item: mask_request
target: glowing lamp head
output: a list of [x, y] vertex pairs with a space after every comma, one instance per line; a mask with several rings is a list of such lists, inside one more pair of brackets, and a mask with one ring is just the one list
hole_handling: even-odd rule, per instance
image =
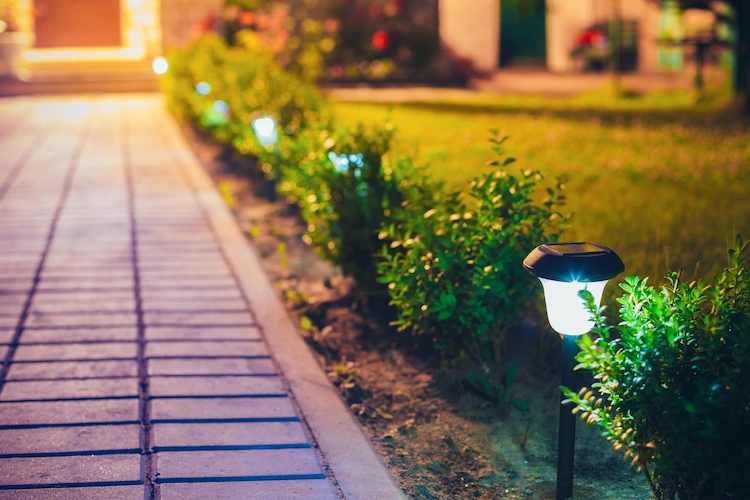
[[252, 126], [257, 138], [261, 145], [265, 147], [274, 145], [278, 142], [278, 138], [275, 121], [269, 117], [262, 117], [254, 120], [253, 119]]
[[196, 85], [196, 92], [200, 95], [201, 95], [205, 96], [209, 94], [211, 90], [211, 86], [207, 83], [202, 81]]
[[624, 265], [615, 252], [604, 246], [581, 242], [540, 244], [523, 261], [524, 268], [539, 278], [543, 285], [548, 316], [552, 328], [559, 333], [566, 335], [582, 335], [589, 331], [594, 325], [583, 300], [577, 294], [582, 290], [588, 290], [593, 296], [596, 306], [600, 304], [604, 288], [609, 279], [613, 278], [624, 271]]
[[216, 100], [213, 104], [213, 109], [217, 112], [223, 115], [228, 115], [229, 113], [229, 108], [226, 102], [222, 100]]
[[152, 62], [152, 68], [154, 72], [158, 75], [162, 75], [166, 73], [169, 67], [168, 61], [163, 56], [159, 56], [154, 58]]

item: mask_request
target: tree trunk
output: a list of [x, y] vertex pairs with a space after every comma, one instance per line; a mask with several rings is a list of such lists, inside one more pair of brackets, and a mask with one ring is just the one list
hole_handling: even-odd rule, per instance
[[745, 114], [750, 114], [750, 4], [744, 0], [736, 0], [732, 4], [736, 13], [737, 46], [735, 50], [735, 59], [733, 84], [735, 92], [743, 101], [743, 109]]

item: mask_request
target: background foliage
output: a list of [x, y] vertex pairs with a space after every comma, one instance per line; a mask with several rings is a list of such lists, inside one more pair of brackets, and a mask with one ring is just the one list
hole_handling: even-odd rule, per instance
[[327, 81], [438, 78], [453, 78], [459, 76], [450, 62], [441, 56], [437, 24], [437, 2], [406, 2], [402, 0], [293, 0], [289, 1], [257, 0], [227, 0], [224, 15], [227, 38], [233, 44], [240, 32], [249, 31], [272, 53], [277, 63], [286, 70], [307, 81], [323, 80]]

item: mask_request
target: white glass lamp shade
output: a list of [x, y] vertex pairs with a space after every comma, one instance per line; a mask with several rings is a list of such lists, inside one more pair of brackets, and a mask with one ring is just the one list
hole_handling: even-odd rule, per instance
[[261, 145], [265, 147], [268, 146], [275, 145], [278, 140], [275, 121], [269, 117], [262, 117], [254, 120], [253, 119], [252, 126]]
[[591, 318], [591, 314], [586, 307], [583, 299], [577, 295], [582, 290], [588, 290], [593, 296], [596, 307], [600, 304], [604, 288], [608, 280], [589, 282], [571, 282], [557, 281], [540, 277], [543, 287], [548, 317], [551, 327], [560, 334], [578, 336], [585, 334], [593, 328], [594, 322]]
[[158, 75], [162, 75], [166, 73], [169, 67], [168, 61], [163, 56], [159, 56], [154, 58], [152, 62], [152, 70]]

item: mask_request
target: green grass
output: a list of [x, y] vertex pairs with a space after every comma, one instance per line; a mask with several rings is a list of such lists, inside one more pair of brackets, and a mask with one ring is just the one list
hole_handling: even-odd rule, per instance
[[[568, 210], [575, 213], [565, 239], [585, 240], [611, 246], [624, 259], [627, 273], [660, 278], [669, 269], [683, 268], [685, 279], [710, 276], [725, 266], [727, 246], [737, 231], [750, 238], [750, 122], [736, 116], [721, 98], [712, 98], [697, 106], [690, 92], [615, 99], [602, 92], [566, 99], [535, 97], [493, 97], [424, 103], [394, 104], [391, 117], [398, 131], [398, 149], [411, 152], [430, 165], [431, 172], [457, 188], [488, 168], [485, 163], [492, 155], [488, 139], [490, 128], [509, 136], [508, 152], [518, 159], [518, 169], [538, 169], [549, 179], [559, 175], [567, 175]], [[385, 120], [391, 104], [335, 102], [335, 113], [341, 125]]]

